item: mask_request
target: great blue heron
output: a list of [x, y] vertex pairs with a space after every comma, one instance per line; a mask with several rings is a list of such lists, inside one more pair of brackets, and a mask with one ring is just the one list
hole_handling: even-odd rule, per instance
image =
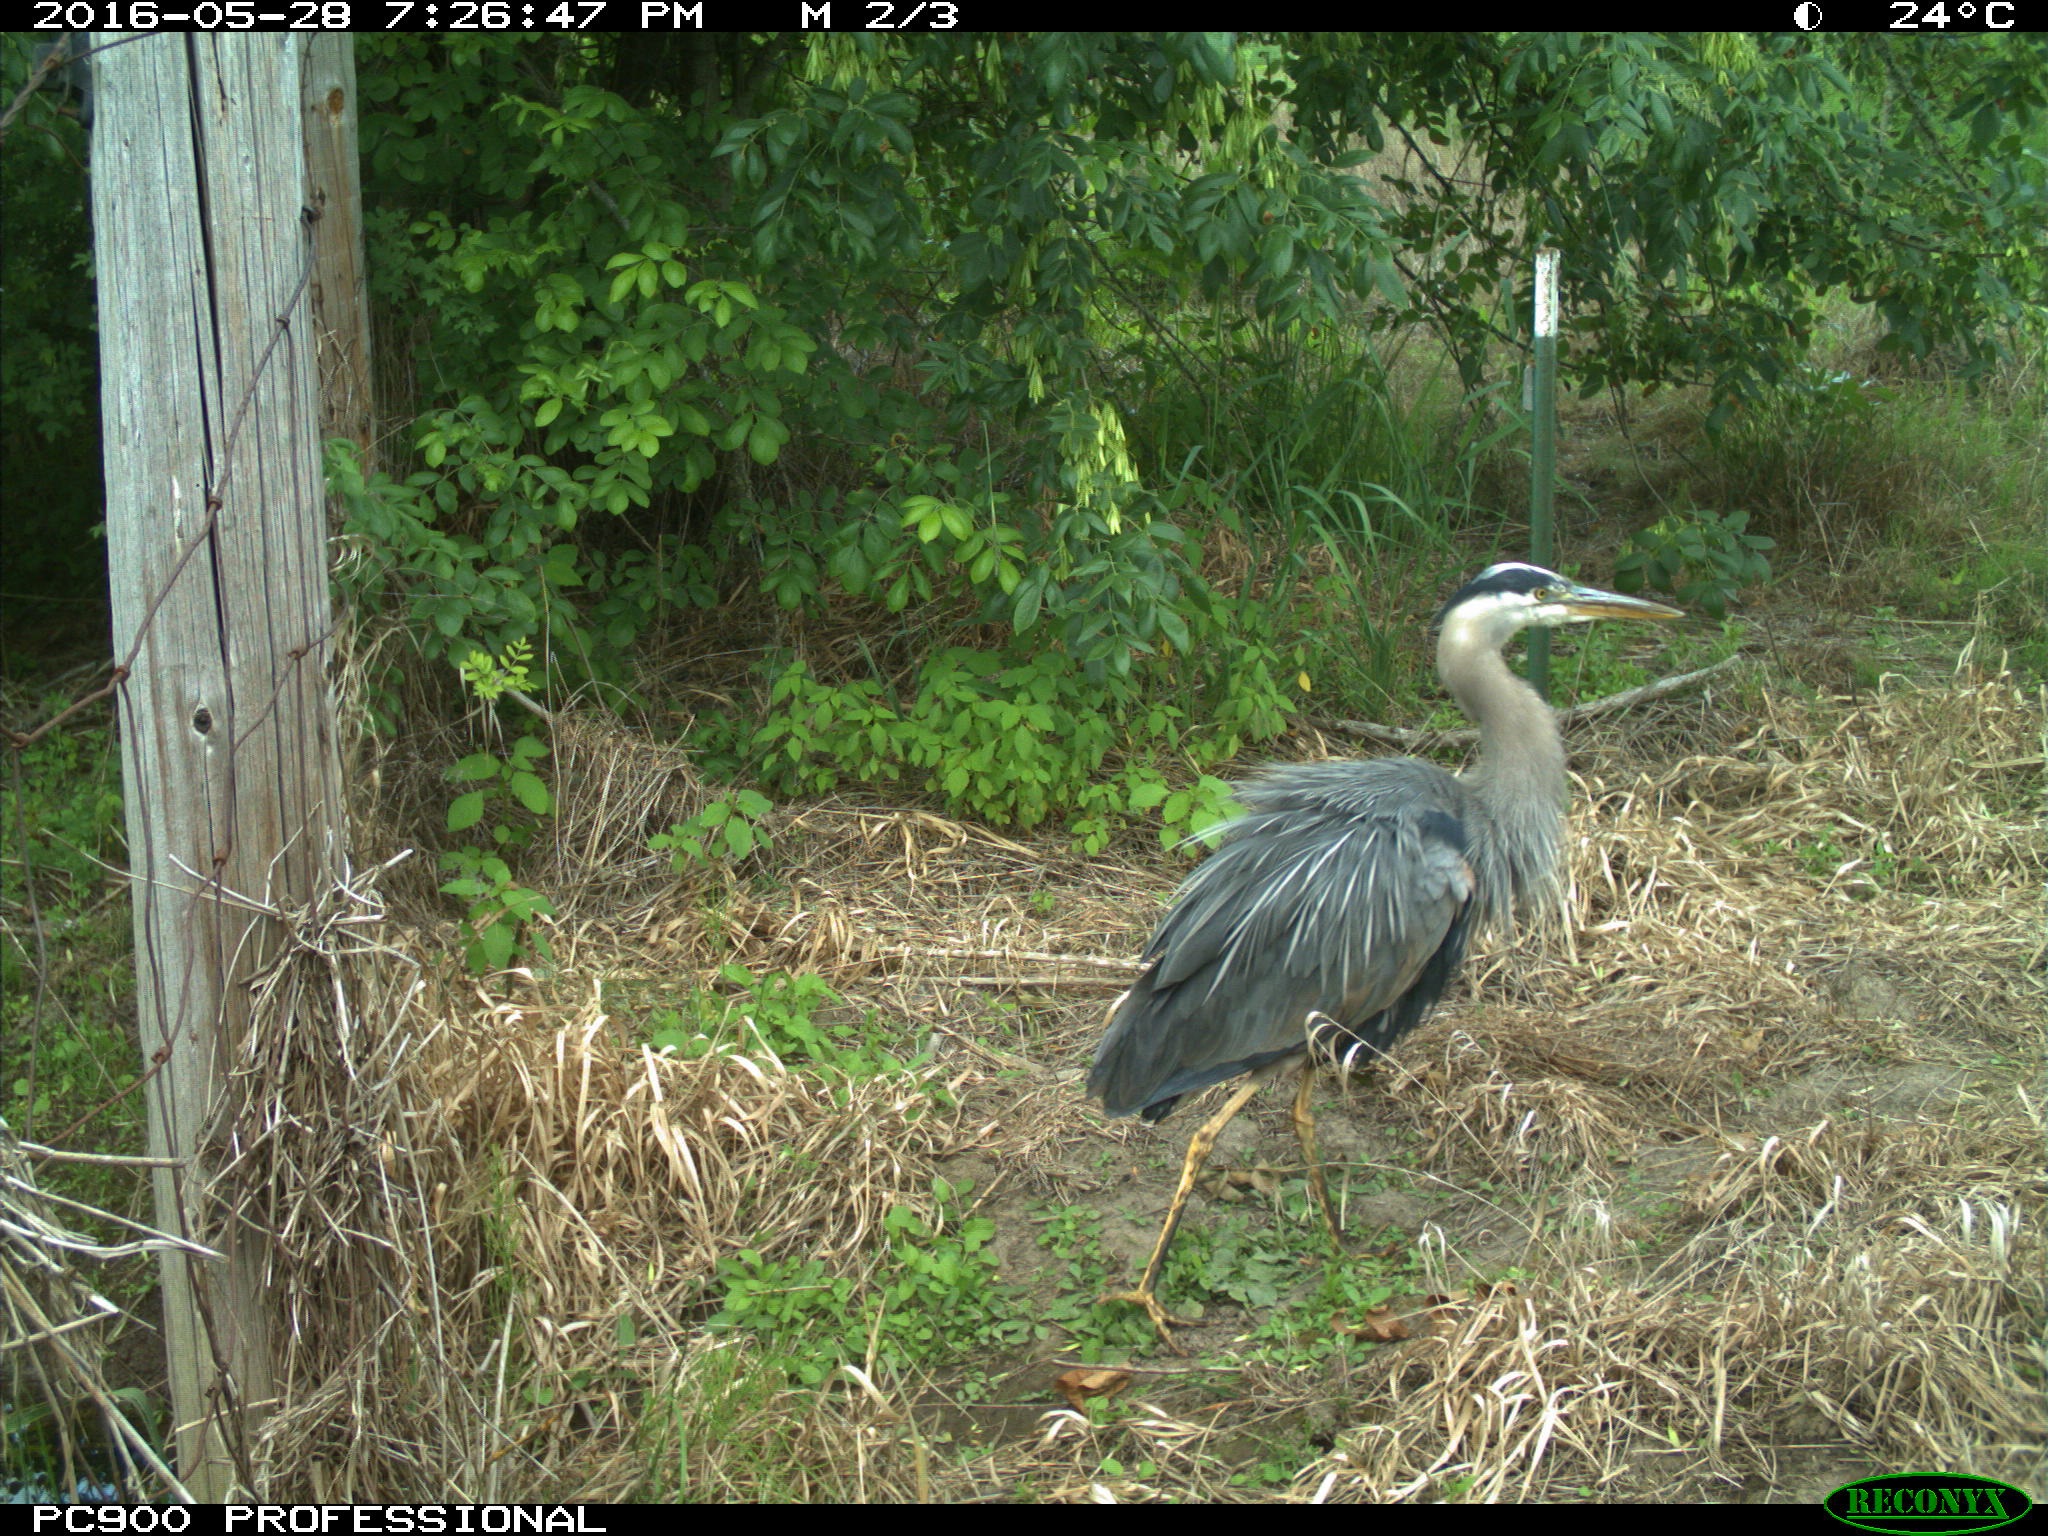
[[1564, 748], [1552, 710], [1505, 663], [1501, 650], [1519, 631], [1608, 617], [1665, 620], [1684, 617], [1676, 608], [1585, 586], [1531, 564], [1490, 566], [1457, 592], [1438, 615], [1437, 673], [1481, 733], [1480, 760], [1462, 776], [1410, 757], [1280, 766], [1234, 790], [1245, 813], [1222, 829], [1217, 850], [1189, 876], [1143, 952], [1144, 971], [1113, 1009], [1086, 1085], [1110, 1115], [1159, 1121], [1186, 1095], [1246, 1073], [1251, 1076], [1194, 1135], [1165, 1221], [1138, 1287], [1103, 1298], [1142, 1304], [1170, 1348], [1172, 1326], [1188, 1326], [1161, 1307], [1154, 1287], [1193, 1185], [1221, 1131], [1266, 1080], [1300, 1067], [1292, 1117], [1324, 1222], [1334, 1244], [1338, 1228], [1313, 1138], [1311, 1034], [1321, 1032], [1342, 1044], [1381, 1052], [1425, 1017], [1457, 969], [1470, 932], [1505, 926], [1550, 899], [1559, 887], [1567, 780]]

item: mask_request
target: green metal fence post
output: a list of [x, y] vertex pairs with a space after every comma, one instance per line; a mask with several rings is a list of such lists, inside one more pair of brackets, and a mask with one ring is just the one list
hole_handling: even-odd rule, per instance
[[[1554, 567], [1554, 504], [1559, 251], [1551, 247], [1538, 250], [1535, 263], [1533, 388], [1529, 402], [1532, 416], [1532, 475], [1530, 529], [1530, 559], [1539, 566]], [[1549, 698], [1549, 633], [1541, 629], [1532, 631], [1529, 641], [1529, 680], [1542, 697]]]

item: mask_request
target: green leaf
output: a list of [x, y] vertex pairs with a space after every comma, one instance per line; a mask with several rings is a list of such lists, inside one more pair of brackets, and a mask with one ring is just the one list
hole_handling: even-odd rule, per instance
[[1013, 625], [1016, 632], [1020, 634], [1028, 631], [1034, 624], [1039, 614], [1043, 591], [1043, 582], [1033, 577], [1019, 586], [1014, 606]]
[[1176, 610], [1162, 605], [1155, 611], [1159, 630], [1178, 653], [1187, 654], [1191, 649], [1189, 633], [1184, 620]]
[[476, 942], [484, 963], [482, 969], [501, 970], [510, 964], [517, 942], [516, 928], [510, 922], [498, 921], [484, 927], [476, 934]]
[[544, 782], [537, 775], [527, 772], [519, 772], [512, 774], [508, 781], [511, 791], [526, 809], [537, 815], [545, 815], [552, 811], [552, 797]]
[[789, 435], [788, 429], [777, 419], [764, 415], [756, 418], [747, 439], [748, 455], [758, 464], [765, 466], [774, 463]]
[[1126, 806], [1133, 812], [1147, 811], [1158, 805], [1167, 798], [1170, 789], [1162, 779], [1148, 779], [1131, 786]]

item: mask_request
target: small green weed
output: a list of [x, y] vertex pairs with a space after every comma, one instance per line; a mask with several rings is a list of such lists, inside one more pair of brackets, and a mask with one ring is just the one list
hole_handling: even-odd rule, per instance
[[768, 799], [752, 789], [741, 789], [729, 799], [714, 800], [695, 816], [671, 827], [670, 832], [650, 837], [649, 847], [656, 852], [671, 851], [672, 866], [679, 874], [691, 867], [708, 867], [715, 863], [738, 862], [767, 847], [770, 837], [761, 822], [773, 808]]
[[[467, 901], [465, 960], [478, 973], [501, 970], [526, 956], [551, 964], [554, 955], [540, 921], [555, 911], [547, 898], [517, 882], [506, 857], [530, 843], [538, 819], [553, 814], [553, 797], [536, 769], [549, 748], [532, 734], [517, 737], [504, 756], [480, 751], [461, 759], [448, 772], [449, 779], [477, 786], [457, 796], [447, 811], [447, 829], [458, 834], [488, 823], [492, 852], [474, 842], [441, 854], [440, 867], [451, 875], [439, 890]], [[481, 649], [472, 650], [460, 665], [463, 681], [487, 704], [508, 691], [528, 687], [531, 645], [515, 640], [498, 658]]]
[[452, 876], [439, 887], [440, 891], [469, 901], [465, 917], [469, 937], [465, 945], [465, 961], [472, 971], [480, 973], [505, 969], [525, 954], [544, 963], [552, 963], [553, 951], [539, 920], [553, 915], [554, 909], [545, 896], [516, 882], [505, 859], [471, 845], [442, 854], [440, 863]]
[[1089, 1363], [1126, 1358], [1131, 1350], [1145, 1347], [1155, 1337], [1149, 1321], [1140, 1310], [1123, 1304], [1102, 1304], [1097, 1299], [1109, 1288], [1109, 1272], [1101, 1251], [1101, 1215], [1089, 1207], [1069, 1205], [1047, 1212], [1036, 1241], [1059, 1267], [1062, 1277], [1054, 1295], [1042, 1305], [1042, 1318], [1064, 1329], [1072, 1338], [1071, 1350]]
[[[760, 976], [730, 963], [719, 970], [719, 982], [734, 991], [697, 990], [686, 1009], [664, 1009], [649, 1021], [647, 1040], [656, 1049], [693, 1061], [719, 1050], [766, 1053], [793, 1069], [816, 1071], [840, 1083], [868, 1081], [881, 1076], [913, 1073], [925, 1059], [901, 1030], [891, 1030], [874, 1010], [858, 1020], [828, 1016], [844, 1004], [828, 984], [815, 974], [775, 972]], [[943, 1086], [928, 1081], [922, 1087], [936, 1101], [946, 1098]]]
[[1596, 624], [1564, 632], [1569, 636], [1552, 662], [1553, 687], [1557, 695], [1583, 701], [1601, 698], [1648, 681], [1648, 675], [1628, 654], [1640, 635], [1624, 624]]
[[693, 1350], [670, 1389], [654, 1397], [640, 1425], [650, 1461], [649, 1486], [640, 1497], [673, 1502], [722, 1499], [736, 1488], [763, 1502], [798, 1502], [818, 1492], [796, 1469], [803, 1467], [801, 1419], [787, 1412], [787, 1395], [798, 1388], [784, 1358], [773, 1349], [771, 1341], [742, 1334]]
[[1157, 1464], [1150, 1460], [1143, 1460], [1128, 1468], [1115, 1456], [1104, 1456], [1098, 1464], [1098, 1474], [1103, 1477], [1113, 1479], [1133, 1478], [1141, 1481], [1157, 1477], [1160, 1473]]
[[1323, 1455], [1323, 1449], [1312, 1443], [1305, 1431], [1297, 1427], [1289, 1431], [1259, 1438], [1259, 1460], [1232, 1475], [1233, 1486], [1278, 1489], [1291, 1485], [1303, 1468]]
[[972, 1185], [934, 1178], [931, 1219], [901, 1204], [891, 1209], [882, 1223], [890, 1257], [872, 1280], [834, 1271], [817, 1257], [769, 1256], [753, 1248], [719, 1261], [720, 1309], [706, 1322], [709, 1331], [749, 1331], [771, 1348], [795, 1380], [812, 1387], [822, 1385], [846, 1364], [871, 1359], [893, 1373], [986, 1354], [993, 1348], [1023, 1344], [1036, 1330], [1014, 1290], [999, 1283], [989, 1245], [995, 1226], [987, 1217], [962, 1216]]
[[1258, 1317], [1251, 1332], [1263, 1357], [1278, 1365], [1295, 1366], [1320, 1361], [1357, 1346], [1345, 1328], [1356, 1328], [1369, 1313], [1385, 1304], [1403, 1288], [1399, 1278], [1415, 1269], [1412, 1250], [1390, 1259], [1353, 1251], [1332, 1258], [1324, 1249], [1319, 1277], [1311, 1288], [1300, 1289], [1301, 1264], [1307, 1262], [1307, 1254], [1298, 1256], [1294, 1280], [1300, 1295], [1269, 1308]]
[[[1811, 878], [1840, 888], [1853, 899], [1866, 900], [1882, 892], [1896, 892], [1919, 883], [1933, 871], [1926, 861], [1916, 855], [1902, 857], [1894, 852], [1887, 841], [1880, 840], [1876, 848], [1864, 853], [1846, 846], [1825, 831], [1789, 847], [1803, 873]], [[1766, 844], [1766, 852], [1782, 851], [1785, 845], [1773, 841]]]

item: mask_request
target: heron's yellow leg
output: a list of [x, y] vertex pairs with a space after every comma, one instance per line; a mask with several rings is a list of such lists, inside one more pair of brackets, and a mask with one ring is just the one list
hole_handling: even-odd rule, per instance
[[1173, 1327], [1193, 1326], [1192, 1322], [1167, 1313], [1156, 1297], [1155, 1287], [1167, 1253], [1196, 1180], [1211, 1153], [1219, 1135], [1262, 1085], [1256, 1076], [1234, 1092], [1222, 1108], [1196, 1131], [1190, 1142], [1180, 1178], [1166, 1218], [1139, 1285], [1133, 1290], [1111, 1293], [1099, 1298], [1103, 1302], [1127, 1302], [1144, 1307], [1164, 1343], [1177, 1354], [1182, 1352], [1169, 1331]]
[[1333, 1249], [1341, 1249], [1340, 1230], [1328, 1189], [1324, 1165], [1318, 1154], [1315, 1130], [1316, 1121], [1311, 1108], [1311, 1097], [1317, 1071], [1312, 1059], [1304, 1059], [1292, 1110], [1293, 1125], [1306, 1162], [1308, 1176]]

